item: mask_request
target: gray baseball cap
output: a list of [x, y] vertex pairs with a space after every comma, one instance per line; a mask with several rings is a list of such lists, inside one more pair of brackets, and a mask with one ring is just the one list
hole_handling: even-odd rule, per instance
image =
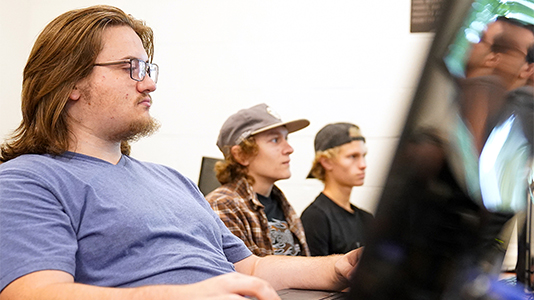
[[231, 147], [235, 145], [239, 145], [242, 141], [249, 137], [276, 127], [285, 126], [290, 134], [291, 133], [300, 130], [308, 126], [311, 123], [305, 119], [300, 119], [287, 122], [283, 122], [277, 113], [272, 110], [269, 106], [264, 103], [249, 108], [240, 110], [228, 118], [223, 125], [218, 136], [217, 145], [223, 154], [227, 155]]
[[[335, 123], [329, 124], [323, 127], [316, 135], [314, 143], [315, 152], [323, 151], [352, 142], [352, 141], [359, 140], [365, 142], [365, 139], [362, 134], [360, 128], [356, 125], [349, 123], [345, 123], [341, 122], [339, 123]], [[310, 170], [307, 178], [315, 178]]]

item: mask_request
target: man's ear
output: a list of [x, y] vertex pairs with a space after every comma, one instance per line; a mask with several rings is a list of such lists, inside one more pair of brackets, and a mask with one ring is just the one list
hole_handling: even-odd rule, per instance
[[499, 63], [501, 59], [501, 55], [500, 53], [496, 53], [492, 52], [488, 54], [487, 55], [484, 61], [484, 66], [488, 68], [495, 68]]
[[534, 75], [534, 63], [529, 63], [531, 64], [526, 64], [521, 70], [519, 76], [520, 79], [525, 79], [530, 77]]
[[248, 166], [250, 164], [250, 160], [248, 156], [244, 154], [240, 146], [238, 145], [233, 145], [230, 150], [231, 154], [238, 163], [244, 166]]
[[78, 88], [76, 84], [72, 89], [70, 94], [69, 95], [69, 99], [72, 100], [79, 100], [81, 96], [81, 92], [79, 88]]
[[325, 171], [329, 171], [333, 169], [333, 165], [330, 158], [325, 157], [321, 157], [320, 159], [319, 157], [319, 162], [325, 170]]

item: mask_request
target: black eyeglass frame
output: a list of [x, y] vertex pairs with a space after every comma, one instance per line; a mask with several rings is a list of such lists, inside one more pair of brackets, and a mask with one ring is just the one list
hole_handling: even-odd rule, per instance
[[[92, 66], [108, 66], [113, 65], [126, 64], [126, 63], [130, 64], [130, 78], [135, 81], [139, 82], [144, 80], [145, 76], [148, 74], [151, 79], [156, 83], [157, 83], [159, 72], [159, 66], [154, 63], [149, 63], [139, 59], [135, 58], [126, 59], [117, 61], [106, 62], [102, 63], [96, 63]], [[142, 73], [142, 77], [138, 72], [137, 79], [134, 75], [134, 69], [135, 67], [134, 62], [136, 62], [139, 69]], [[144, 64], [144, 67], [141, 66]]]

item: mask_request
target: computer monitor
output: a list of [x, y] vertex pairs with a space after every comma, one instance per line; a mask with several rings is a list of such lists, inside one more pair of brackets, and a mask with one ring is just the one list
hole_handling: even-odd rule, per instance
[[215, 189], [221, 185], [217, 179], [215, 173], [215, 164], [219, 161], [223, 161], [223, 159], [216, 158], [203, 156], [201, 163], [201, 167], [199, 175], [198, 185], [200, 190], [203, 194], [205, 196]]
[[474, 129], [474, 120], [465, 112], [473, 95], [466, 89], [465, 62], [471, 52], [472, 38], [480, 36], [475, 31], [484, 29], [483, 24], [493, 21], [504, 2], [483, 0], [445, 0], [444, 11], [408, 114], [375, 216], [375, 221], [360, 262], [351, 280], [348, 299], [476, 299], [488, 292], [498, 275], [510, 233], [507, 220], [525, 210], [527, 201], [528, 162], [532, 157], [532, 144], [525, 138], [520, 118], [507, 106], [502, 89], [497, 89], [493, 75], [478, 79], [476, 87], [485, 98], [477, 99], [479, 105], [493, 108], [494, 103], [500, 103], [495, 115], [486, 114], [482, 134]]

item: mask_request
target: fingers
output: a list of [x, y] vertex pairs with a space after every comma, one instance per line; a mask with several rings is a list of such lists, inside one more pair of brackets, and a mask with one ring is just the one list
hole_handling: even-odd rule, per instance
[[341, 285], [346, 286], [349, 282], [350, 278], [352, 274], [355, 270], [357, 265], [360, 260], [363, 251], [362, 247], [351, 251], [344, 255], [336, 262], [335, 267], [337, 273], [339, 277], [340, 283]]
[[[209, 289], [216, 289], [228, 296], [233, 296], [226, 299], [228, 299], [234, 299], [234, 296], [242, 296], [253, 297], [259, 300], [280, 300], [280, 299], [273, 287], [266, 281], [259, 278], [235, 272], [215, 277], [205, 281], [207, 284]], [[235, 297], [236, 299], [247, 299], [243, 297]], [[223, 294], [219, 293], [215, 295], [221, 296]], [[220, 298], [223, 299], [227, 298]]]
[[237, 289], [240, 294], [248, 296], [253, 296], [261, 300], [267, 300], [274, 299], [278, 300], [280, 299], [274, 288], [266, 281], [255, 277], [238, 274], [244, 279], [240, 283]]
[[353, 250], [347, 254], [349, 256], [347, 257], [350, 264], [351, 265], [354, 267], [357, 265], [361, 258], [363, 251], [363, 249], [365, 248], [361, 247], [354, 250]]

